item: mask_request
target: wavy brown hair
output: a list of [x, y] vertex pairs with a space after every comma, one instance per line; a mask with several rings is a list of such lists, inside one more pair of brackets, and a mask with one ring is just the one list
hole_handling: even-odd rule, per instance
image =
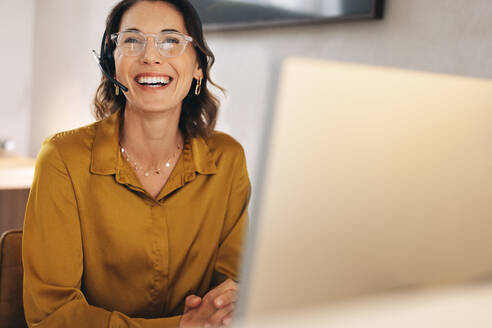
[[[143, 1], [149, 1], [153, 2], [160, 1], [172, 4], [182, 14], [187, 32], [193, 39], [193, 44], [203, 76], [201, 92], [197, 97], [194, 92], [197, 81], [193, 82], [188, 93], [182, 103], [182, 110], [179, 123], [179, 128], [185, 137], [200, 137], [207, 138], [214, 130], [220, 103], [219, 99], [210, 92], [207, 86], [209, 82], [223, 92], [225, 90], [210, 80], [209, 73], [216, 58], [204, 39], [201, 21], [194, 7], [186, 0], [122, 0], [112, 9], [106, 21], [106, 27], [101, 45], [101, 64], [111, 76], [115, 77], [115, 64], [113, 54], [116, 46], [109, 36], [119, 31], [122, 17], [127, 10], [137, 3]], [[101, 81], [93, 101], [93, 109], [95, 117], [100, 121], [119, 110], [124, 111], [126, 103], [126, 99], [123, 93], [116, 97], [114, 84], [106, 77], [102, 75]]]

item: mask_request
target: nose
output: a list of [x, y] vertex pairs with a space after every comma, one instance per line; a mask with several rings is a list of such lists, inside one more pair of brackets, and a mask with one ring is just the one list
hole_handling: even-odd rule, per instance
[[142, 62], [146, 64], [161, 64], [161, 56], [155, 44], [155, 38], [149, 36], [146, 43], [142, 57]]

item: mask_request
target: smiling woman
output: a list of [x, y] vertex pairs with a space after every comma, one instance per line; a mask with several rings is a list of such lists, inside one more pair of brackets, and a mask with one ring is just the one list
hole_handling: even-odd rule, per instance
[[[98, 122], [75, 130], [58, 133], [45, 141], [37, 160], [35, 177], [26, 211], [23, 246], [25, 316], [30, 327], [193, 327], [230, 325], [238, 292], [238, 271], [244, 230], [247, 224], [247, 207], [251, 190], [242, 146], [228, 135], [214, 131], [218, 102], [208, 89], [209, 71], [214, 59], [204, 40], [200, 20], [192, 6], [184, 0], [124, 0], [117, 4], [108, 17], [101, 49], [102, 65], [112, 78], [103, 77], [93, 103]], [[126, 87], [124, 92], [112, 79]]]
[[[176, 50], [189, 52], [191, 49], [200, 67], [202, 80], [194, 79], [188, 94], [183, 100], [182, 110], [186, 114], [180, 117], [180, 129], [190, 136], [201, 136], [205, 137], [211, 133], [215, 125], [218, 106], [218, 100], [207, 88], [208, 82], [221, 90], [223, 89], [210, 79], [209, 71], [216, 59], [204, 40], [200, 19], [194, 9], [188, 2], [175, 1], [163, 2], [168, 3], [187, 15], [188, 20], [175, 22], [177, 27], [187, 31], [190, 35], [183, 34], [174, 28], [170, 28], [171, 24], [160, 31], [164, 34], [160, 36], [154, 35], [154, 46], [167, 58], [178, 57]], [[145, 36], [138, 28], [129, 25], [125, 28], [119, 24], [125, 23], [123, 17], [136, 1], [122, 1], [109, 15], [106, 29], [101, 47], [101, 54], [104, 60], [103, 64], [110, 75], [115, 76], [115, 48], [121, 55], [124, 51], [127, 57], [137, 57], [141, 55], [146, 46], [149, 35]], [[102, 119], [125, 107], [128, 98], [115, 92], [115, 87], [109, 79], [103, 76], [94, 101], [94, 109], [97, 118]], [[162, 53], [167, 48], [168, 54]], [[198, 88], [201, 92], [195, 95]], [[130, 35], [126, 32], [135, 32]], [[184, 41], [177, 44], [176, 41]], [[146, 20], [144, 15], [141, 19]]]

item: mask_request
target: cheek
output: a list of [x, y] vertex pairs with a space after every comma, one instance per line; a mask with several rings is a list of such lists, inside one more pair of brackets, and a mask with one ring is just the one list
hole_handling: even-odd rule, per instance
[[191, 70], [188, 66], [186, 69], [186, 72], [183, 77], [183, 80], [187, 85], [190, 84], [193, 78], [193, 70]]
[[127, 69], [128, 65], [128, 57], [123, 56], [116, 51], [115, 52], [114, 56], [115, 66], [115, 73], [116, 79], [120, 79], [124, 78], [127, 74], [125, 73], [129, 70]]
[[187, 60], [182, 62], [180, 66], [180, 70], [181, 74], [180, 75], [183, 85], [183, 87], [187, 89], [187, 90], [190, 88], [195, 74], [196, 68], [195, 68], [197, 64], [195, 59], [193, 58], [187, 58]]
[[189, 91], [192, 86], [193, 80], [193, 70], [190, 70], [189, 67], [186, 73], [184, 77], [183, 75], [180, 80], [180, 92], [184, 98], [188, 93]]

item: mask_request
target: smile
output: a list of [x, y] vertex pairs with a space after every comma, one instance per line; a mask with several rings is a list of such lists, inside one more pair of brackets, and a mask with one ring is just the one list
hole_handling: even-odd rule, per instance
[[168, 85], [173, 80], [172, 78], [168, 76], [158, 75], [152, 75], [140, 74], [135, 77], [135, 80], [139, 85], [147, 87], [155, 88], [164, 87]]

